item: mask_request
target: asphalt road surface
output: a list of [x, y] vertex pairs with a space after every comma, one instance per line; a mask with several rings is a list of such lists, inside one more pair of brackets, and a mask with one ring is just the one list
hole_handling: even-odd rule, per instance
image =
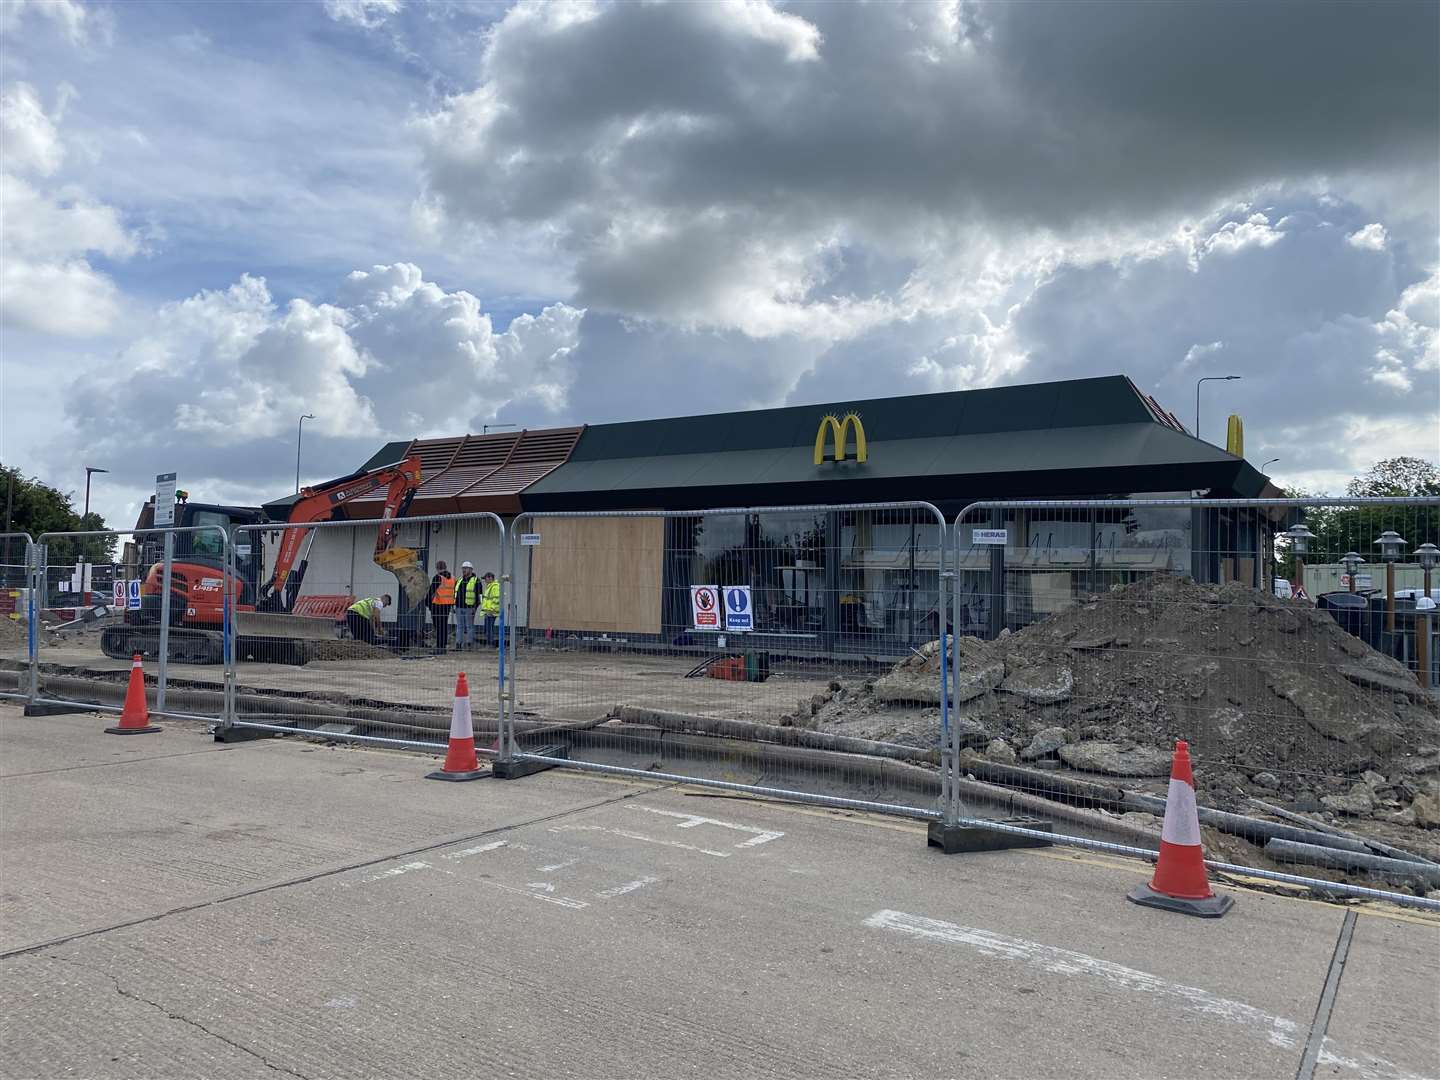
[[1353, 1077], [1367, 1080], [1440, 1075], [1440, 922], [1419, 914], [1243, 892], [1225, 920], [1198, 920], [1126, 904], [1125, 892], [1148, 875], [1144, 865], [1055, 849], [947, 857], [927, 849], [914, 823], [552, 771], [513, 782], [427, 783], [433, 758], [278, 740], [219, 746], [197, 725], [169, 722], [161, 735], [111, 738], [95, 715], [27, 719], [0, 706], [0, 1062], [3, 1077], [941, 1077]]

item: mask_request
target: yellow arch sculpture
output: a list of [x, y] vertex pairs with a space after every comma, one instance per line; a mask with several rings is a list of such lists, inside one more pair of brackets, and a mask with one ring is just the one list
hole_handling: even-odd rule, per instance
[[849, 433], [852, 427], [855, 433], [856, 449], [855, 460], [862, 463], [867, 461], [868, 453], [866, 436], [863, 424], [857, 414], [852, 412], [839, 419], [833, 415], [828, 415], [821, 419], [814, 446], [813, 462], [818, 466], [824, 462], [827, 436], [833, 436], [834, 461], [845, 461]]

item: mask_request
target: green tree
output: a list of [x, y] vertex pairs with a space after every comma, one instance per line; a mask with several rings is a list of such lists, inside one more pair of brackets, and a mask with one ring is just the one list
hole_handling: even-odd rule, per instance
[[[1407, 542], [1402, 551], [1408, 554], [1425, 542], [1440, 544], [1440, 471], [1434, 462], [1414, 457], [1383, 459], [1346, 485], [1346, 495], [1358, 498], [1428, 497], [1437, 500], [1430, 505], [1342, 506], [1306, 509], [1303, 523], [1317, 535], [1305, 557], [1307, 564], [1335, 563], [1352, 550], [1363, 558], [1367, 565], [1381, 563], [1381, 551], [1377, 546], [1378, 537], [1387, 530], [1397, 533]], [[1287, 553], [1281, 563], [1283, 574], [1293, 575], [1293, 554]], [[1309, 493], [1294, 489], [1287, 494], [1301, 499]]]
[[[34, 539], [47, 532], [70, 532], [106, 529], [105, 521], [98, 513], [78, 514], [72, 504], [72, 496], [35, 478], [23, 476], [17, 468], [0, 466], [0, 478], [5, 486], [0, 494], [8, 510], [6, 531], [29, 533]], [[93, 562], [108, 562], [112, 560], [115, 542], [113, 537], [99, 537], [82, 540], [55, 540], [48, 545], [51, 564], [72, 561], [82, 556]], [[23, 562], [23, 550], [18, 542], [0, 542], [0, 560], [8, 564]]]

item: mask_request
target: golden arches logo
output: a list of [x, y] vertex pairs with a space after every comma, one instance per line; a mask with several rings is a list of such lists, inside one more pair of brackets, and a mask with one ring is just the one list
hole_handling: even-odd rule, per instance
[[849, 433], [853, 426], [855, 436], [856, 462], [866, 462], [868, 456], [866, 434], [862, 423], [858, 415], [852, 412], [847, 414], [841, 419], [833, 415], [827, 415], [821, 420], [815, 441], [813, 459], [815, 465], [821, 465], [825, 459], [825, 450], [827, 437], [833, 437], [834, 453], [834, 461], [845, 461]]

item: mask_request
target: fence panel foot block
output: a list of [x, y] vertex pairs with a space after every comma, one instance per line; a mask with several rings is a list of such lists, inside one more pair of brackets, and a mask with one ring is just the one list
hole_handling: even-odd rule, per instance
[[[929, 824], [927, 841], [929, 846], [939, 847], [945, 854], [991, 851], [1052, 846], [1050, 841], [995, 830], [974, 825], [948, 824], [936, 821]], [[1053, 823], [1047, 820], [1022, 817], [997, 819], [998, 824], [1019, 827], [1048, 833], [1053, 832]]]

